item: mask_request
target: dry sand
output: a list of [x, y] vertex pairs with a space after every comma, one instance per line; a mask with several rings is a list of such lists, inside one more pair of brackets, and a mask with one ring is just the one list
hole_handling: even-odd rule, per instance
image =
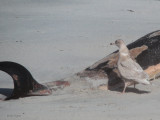
[[[12, 61], [17, 62], [23, 65], [31, 72], [35, 79], [41, 83], [52, 81], [68, 77], [80, 71], [107, 55], [116, 50], [117, 48], [109, 45], [109, 43], [121, 38], [127, 43], [129, 43], [148, 33], [160, 29], [160, 0], [110, 0], [58, 0], [11, 0], [0, 0], [0, 61]], [[152, 82], [154, 85], [149, 86], [137, 85], [137, 89], [142, 90], [142, 91], [135, 90], [131, 87], [126, 94], [123, 95], [116, 91], [111, 91], [91, 90], [66, 92], [67, 88], [63, 91], [59, 91], [50, 96], [41, 97], [39, 96], [21, 98], [17, 100], [3, 101], [0, 102], [0, 120], [72, 120], [132, 120], [160, 120], [160, 107], [159, 103], [160, 99], [160, 84], [159, 79]], [[5, 72], [0, 72], [0, 88], [13, 88], [12, 80]]]

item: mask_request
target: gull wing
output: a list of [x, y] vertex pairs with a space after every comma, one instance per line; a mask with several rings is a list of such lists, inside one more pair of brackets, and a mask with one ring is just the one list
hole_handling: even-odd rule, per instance
[[138, 82], [137, 80], [148, 79], [148, 75], [144, 72], [140, 65], [134, 61], [130, 58], [129, 58], [124, 61], [120, 61], [118, 65], [119, 71], [123, 78], [130, 80], [134, 80]]

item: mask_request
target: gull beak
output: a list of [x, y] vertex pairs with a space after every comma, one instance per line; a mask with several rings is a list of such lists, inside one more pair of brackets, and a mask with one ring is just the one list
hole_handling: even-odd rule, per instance
[[115, 43], [110, 43], [110, 45], [115, 45]]

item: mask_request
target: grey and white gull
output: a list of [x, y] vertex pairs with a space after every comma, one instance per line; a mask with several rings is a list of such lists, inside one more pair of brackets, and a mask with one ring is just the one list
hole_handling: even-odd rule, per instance
[[115, 46], [119, 47], [119, 56], [118, 60], [117, 65], [121, 78], [124, 82], [124, 86], [123, 93], [125, 93], [126, 87], [133, 84], [135, 85], [136, 83], [140, 83], [146, 85], [150, 84], [149, 79], [149, 77], [147, 73], [145, 73], [141, 66], [130, 57], [130, 55], [129, 51], [124, 42], [125, 41], [118, 39], [120, 40], [116, 40], [115, 43], [111, 43], [111, 45], [117, 45]]

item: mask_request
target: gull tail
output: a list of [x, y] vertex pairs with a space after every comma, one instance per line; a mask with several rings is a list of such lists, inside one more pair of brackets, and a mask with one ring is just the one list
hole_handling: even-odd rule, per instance
[[139, 82], [145, 85], [150, 85], [151, 84], [146, 78], [145, 80], [142, 80]]

